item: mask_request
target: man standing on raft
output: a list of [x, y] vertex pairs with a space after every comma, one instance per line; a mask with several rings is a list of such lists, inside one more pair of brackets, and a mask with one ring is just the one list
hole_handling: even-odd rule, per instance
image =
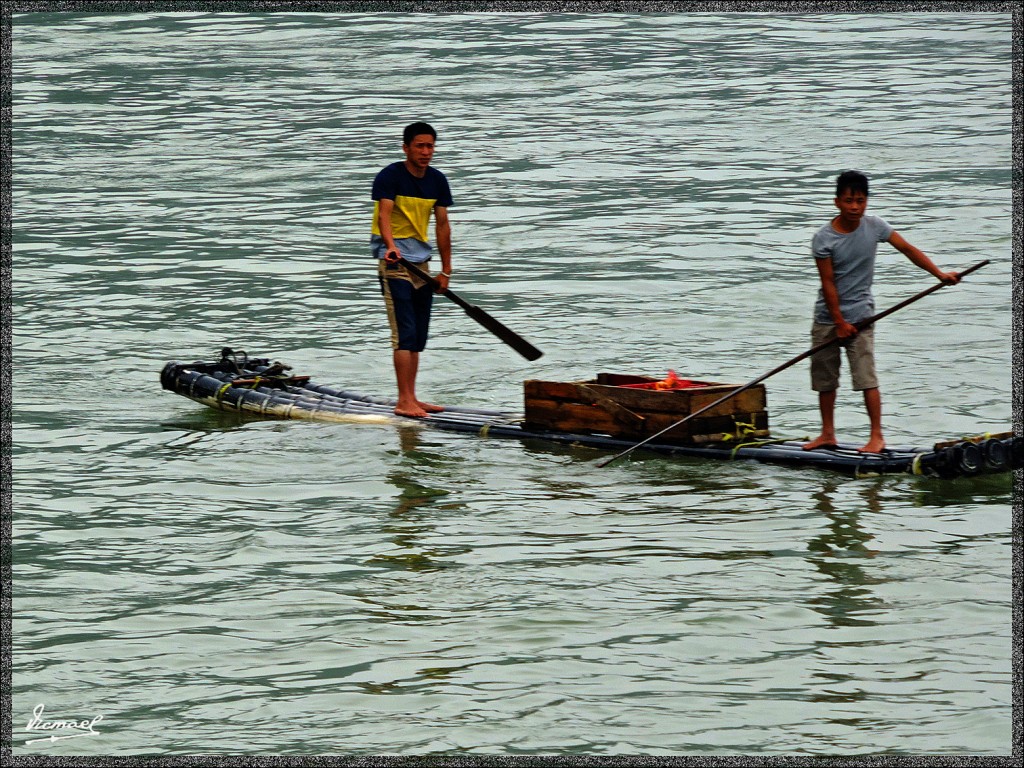
[[421, 279], [413, 275], [396, 259], [400, 256], [428, 273], [432, 249], [427, 237], [431, 212], [435, 220], [435, 237], [441, 260], [441, 271], [434, 276], [439, 292], [448, 289], [451, 272], [451, 231], [446, 209], [453, 204], [447, 177], [430, 165], [435, 150], [436, 132], [428, 123], [416, 122], [404, 128], [402, 149], [406, 159], [389, 165], [378, 173], [372, 186], [372, 198], [375, 202], [371, 240], [371, 253], [379, 260], [378, 276], [390, 323], [394, 365], [398, 388], [398, 400], [393, 411], [399, 416], [424, 417], [444, 408], [418, 400], [415, 388], [420, 353], [426, 346], [434, 289]]
[[870, 423], [870, 438], [860, 452], [879, 452], [886, 447], [881, 425], [882, 409], [880, 391], [875, 371], [873, 327], [859, 330], [853, 325], [874, 315], [874, 300], [871, 290], [878, 242], [888, 242], [916, 265], [946, 284], [957, 284], [960, 279], [957, 272], [943, 272], [921, 251], [909, 243], [883, 219], [865, 214], [868, 201], [868, 178], [860, 173], [847, 170], [837, 178], [835, 205], [840, 213], [814, 235], [812, 247], [821, 282], [812, 325], [812, 342], [815, 346], [838, 336], [841, 341], [813, 355], [810, 362], [812, 389], [819, 393], [819, 405], [822, 421], [822, 433], [802, 447], [806, 450], [836, 446], [834, 410], [839, 382], [840, 354], [838, 346], [845, 345], [854, 389], [862, 391]]

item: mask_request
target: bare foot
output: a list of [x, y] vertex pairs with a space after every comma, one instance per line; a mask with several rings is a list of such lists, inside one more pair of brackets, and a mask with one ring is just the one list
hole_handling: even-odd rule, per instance
[[835, 436], [823, 434], [802, 446], [803, 450], [808, 451], [820, 448], [834, 448], [837, 446]]
[[401, 402], [397, 403], [394, 409], [394, 413], [397, 415], [414, 418], [420, 418], [427, 417], [428, 413], [414, 401], [414, 402], [411, 406]]
[[445, 411], [444, 407], [428, 403], [421, 401], [417, 401], [418, 406], [428, 413], [439, 413]]
[[857, 452], [868, 453], [880, 453], [885, 447], [885, 442], [883, 438], [879, 437], [870, 439], [867, 444], [860, 448]]

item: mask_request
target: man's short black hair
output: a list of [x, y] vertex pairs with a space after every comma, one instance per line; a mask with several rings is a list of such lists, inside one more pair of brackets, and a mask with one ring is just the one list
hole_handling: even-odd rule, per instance
[[403, 132], [403, 143], [407, 145], [411, 144], [416, 135], [428, 134], [436, 139], [437, 134], [434, 128], [425, 122], [416, 122], [407, 126]]
[[869, 194], [869, 180], [865, 174], [855, 171], [849, 170], [842, 173], [837, 177], [836, 188], [836, 197], [840, 197], [848, 190], [854, 193], [861, 193], [867, 197]]

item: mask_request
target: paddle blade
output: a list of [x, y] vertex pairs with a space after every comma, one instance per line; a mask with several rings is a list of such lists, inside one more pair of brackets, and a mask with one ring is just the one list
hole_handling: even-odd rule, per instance
[[532, 361], [541, 357], [543, 353], [523, 338], [509, 329], [493, 317], [475, 305], [468, 305], [463, 307], [467, 315], [484, 327], [528, 360]]

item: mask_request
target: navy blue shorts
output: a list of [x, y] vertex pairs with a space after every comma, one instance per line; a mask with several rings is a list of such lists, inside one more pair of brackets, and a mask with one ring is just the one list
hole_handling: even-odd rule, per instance
[[[427, 342], [432, 303], [434, 292], [432, 287], [425, 283], [417, 287], [413, 284], [421, 282], [409, 274], [401, 264], [391, 264], [380, 260], [378, 276], [391, 330], [392, 349], [419, 352], [425, 348]], [[416, 265], [426, 272], [428, 265], [424, 263]]]

